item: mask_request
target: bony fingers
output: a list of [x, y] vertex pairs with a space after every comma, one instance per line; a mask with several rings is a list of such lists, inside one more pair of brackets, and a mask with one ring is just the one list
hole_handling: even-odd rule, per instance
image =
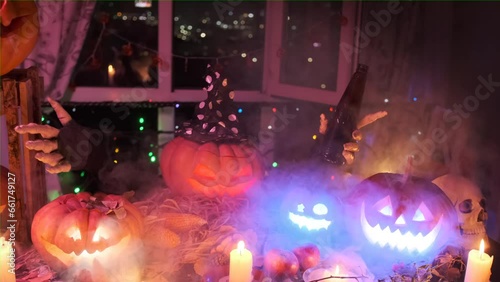
[[359, 145], [358, 143], [354, 143], [350, 142], [351, 143], [345, 143], [344, 146], [344, 150], [352, 152], [358, 152], [359, 150]]
[[342, 154], [345, 159], [347, 164], [350, 165], [354, 162], [354, 154], [351, 152], [344, 150], [342, 153]]
[[67, 124], [68, 122], [72, 120], [72, 119], [69, 113], [56, 101], [48, 97], [47, 99], [50, 104], [56, 113], [59, 120], [63, 126]]
[[30, 149], [31, 150], [41, 151], [45, 153], [50, 153], [54, 151], [58, 148], [58, 144], [56, 140], [35, 140], [33, 141], [27, 141], [25, 144], [26, 148]]
[[358, 123], [357, 128], [360, 129], [374, 122], [379, 119], [383, 118], [383, 117], [387, 116], [388, 112], [386, 111], [378, 111], [380, 112], [373, 113], [366, 116], [361, 119]]
[[71, 165], [66, 161], [64, 160], [60, 162], [55, 166], [48, 166], [46, 167], [46, 171], [52, 174], [56, 174], [64, 172], [69, 172], [71, 169]]
[[30, 124], [16, 126], [15, 131], [20, 134], [39, 134], [44, 138], [53, 138], [57, 137], [59, 133], [59, 129], [46, 125], [42, 125], [34, 123], [28, 123]]
[[40, 152], [36, 154], [35, 153], [35, 158], [40, 161], [51, 166], [56, 166], [63, 158], [63, 156], [61, 154], [57, 153], [46, 153]]
[[361, 131], [357, 129], [358, 130], [354, 130], [352, 134], [352, 138], [356, 141], [358, 141], [362, 140], [362, 133]]

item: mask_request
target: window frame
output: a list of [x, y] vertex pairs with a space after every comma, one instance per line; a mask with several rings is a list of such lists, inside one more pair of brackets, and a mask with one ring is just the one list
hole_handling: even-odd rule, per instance
[[[235, 102], [271, 102], [281, 100], [280, 98], [285, 98], [303, 100], [328, 104], [337, 104], [357, 62], [357, 56], [358, 52], [354, 52], [351, 59], [352, 64], [348, 63], [344, 56], [339, 55], [339, 68], [337, 80], [337, 91], [327, 91], [279, 83], [279, 70], [280, 66], [279, 59], [275, 54], [281, 46], [284, 3], [280, 1], [267, 1], [266, 8], [266, 32], [264, 46], [264, 66], [261, 90], [250, 91], [246, 90], [236, 90]], [[158, 88], [146, 88], [141, 86], [129, 88], [109, 87], [86, 87], [82, 86], [76, 87], [74, 92], [70, 96], [71, 102], [103, 102], [107, 101], [118, 102], [141, 102], [145, 101], [158, 102], [196, 102], [206, 99], [206, 93], [201, 89], [172, 89], [172, 78], [171, 74], [173, 33], [173, 1], [158, 1], [159, 12], [158, 39], [159, 57], [168, 68], [159, 68], [158, 77]], [[341, 27], [341, 41], [355, 46], [355, 35], [354, 31], [359, 17], [357, 11], [361, 11], [358, 3], [348, 1], [343, 3], [343, 15], [350, 19], [357, 19], [353, 21], [349, 20], [347, 25]], [[308, 92], [307, 98], [300, 94]]]

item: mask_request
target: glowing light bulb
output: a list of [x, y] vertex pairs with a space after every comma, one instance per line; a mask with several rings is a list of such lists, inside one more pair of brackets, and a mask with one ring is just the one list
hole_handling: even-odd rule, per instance
[[75, 187], [74, 189], [74, 193], [79, 193], [81, 191], [80, 187]]
[[278, 167], [278, 163], [277, 162], [273, 162], [272, 165], [274, 168]]

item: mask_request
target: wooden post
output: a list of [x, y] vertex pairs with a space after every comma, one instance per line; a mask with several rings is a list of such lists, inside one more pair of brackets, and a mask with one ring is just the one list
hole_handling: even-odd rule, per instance
[[45, 176], [45, 165], [34, 158], [35, 152], [25, 148], [24, 143], [29, 140], [34, 140], [36, 136], [30, 135], [25, 135], [21, 136], [13, 130], [18, 124], [39, 123], [41, 119], [41, 102], [43, 98], [43, 79], [38, 75], [38, 71], [35, 67], [25, 70], [16, 69], [5, 75], [2, 79], [3, 94], [0, 100], [2, 100], [3, 112], [6, 116], [9, 145], [9, 172], [16, 174], [16, 198], [18, 202], [18, 207], [16, 210], [16, 217], [19, 221], [16, 240], [25, 243], [29, 242], [31, 229], [31, 223], [36, 212], [47, 203], [47, 198]]
[[15, 220], [15, 222], [11, 222], [16, 228], [16, 241], [27, 242], [29, 237], [28, 236], [27, 222], [25, 220], [24, 211], [25, 207], [24, 196], [24, 189], [22, 165], [22, 151], [20, 147], [20, 136], [13, 130], [18, 124], [20, 112], [17, 88], [17, 83], [14, 79], [4, 78], [2, 81], [3, 95], [2, 97], [7, 129], [9, 157], [9, 172], [13, 175], [15, 191], [14, 197], [16, 202], [16, 208], [13, 216], [10, 216], [12, 214], [9, 211], [9, 220]]

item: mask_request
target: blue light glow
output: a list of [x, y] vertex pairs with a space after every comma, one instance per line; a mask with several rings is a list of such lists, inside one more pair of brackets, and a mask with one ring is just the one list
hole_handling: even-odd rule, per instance
[[440, 231], [443, 224], [443, 215], [441, 217], [436, 225], [428, 234], [424, 235], [420, 232], [416, 235], [408, 231], [404, 234], [398, 229], [392, 232], [388, 225], [383, 230], [379, 223], [372, 227], [368, 222], [365, 213], [365, 204], [362, 202], [361, 213], [361, 224], [363, 232], [366, 238], [371, 244], [383, 247], [387, 246], [392, 249], [396, 249], [399, 251], [403, 251], [423, 253], [434, 243]]
[[295, 224], [301, 228], [305, 228], [310, 231], [316, 231], [324, 228], [326, 231], [331, 224], [331, 221], [324, 219], [320, 219], [322, 220], [312, 218], [305, 216], [299, 215], [289, 212], [289, 218], [291, 222]]
[[313, 212], [318, 215], [326, 215], [328, 213], [328, 209], [325, 204], [319, 203], [313, 207]]

